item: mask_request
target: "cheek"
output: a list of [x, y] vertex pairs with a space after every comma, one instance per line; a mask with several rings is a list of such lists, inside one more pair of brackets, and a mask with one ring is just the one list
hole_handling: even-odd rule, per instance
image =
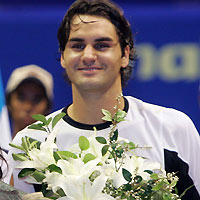
[[102, 62], [106, 64], [109, 68], [109, 69], [116, 70], [116, 71], [120, 70], [120, 69], [122, 65], [122, 61], [121, 54], [115, 53], [116, 54], [112, 53], [109, 53], [109, 54], [99, 57], [100, 62]]
[[66, 50], [64, 53], [64, 60], [65, 68], [69, 67], [67, 66], [71, 67], [75, 62], [79, 61], [81, 56], [80, 55], [79, 53], [74, 53], [76, 52]]
[[12, 98], [11, 97], [10, 102], [9, 108], [10, 112], [16, 112], [20, 111], [23, 107], [23, 102], [20, 101], [16, 98]]
[[111, 62], [116, 63], [120, 63], [121, 65], [122, 56], [121, 49], [117, 49], [110, 51], [106, 53], [102, 54], [102, 57], [104, 57]]
[[23, 116], [23, 111], [24, 113], [23, 108], [23, 104], [22, 104], [19, 102], [15, 101], [11, 103], [8, 109], [9, 109], [9, 112], [12, 118], [12, 119], [17, 120], [19, 118], [20, 120], [21, 116]]
[[46, 100], [42, 100], [41, 102], [34, 106], [33, 112], [42, 114], [46, 114], [45, 113], [47, 109], [48, 102]]

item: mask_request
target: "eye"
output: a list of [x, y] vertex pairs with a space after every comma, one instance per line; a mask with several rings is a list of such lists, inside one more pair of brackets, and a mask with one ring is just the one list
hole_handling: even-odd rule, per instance
[[77, 44], [73, 44], [71, 47], [72, 49], [77, 50], [79, 51], [84, 49], [85, 48], [85, 44], [79, 43], [75, 43]]
[[18, 93], [17, 96], [18, 100], [22, 102], [26, 101], [26, 98], [24, 94]]
[[35, 105], [36, 104], [40, 103], [43, 99], [45, 97], [42, 95], [37, 95], [39, 94], [35, 95], [37, 94], [33, 95], [28, 95], [20, 93], [16, 95], [18, 96], [17, 97], [19, 101], [24, 102], [29, 102]]
[[41, 102], [43, 100], [43, 96], [39, 95], [34, 95], [36, 96], [33, 96], [31, 100], [33, 104], [37, 104]]
[[96, 43], [94, 46], [95, 49], [98, 50], [102, 51], [108, 49], [106, 48], [110, 48], [110, 45], [106, 43]]

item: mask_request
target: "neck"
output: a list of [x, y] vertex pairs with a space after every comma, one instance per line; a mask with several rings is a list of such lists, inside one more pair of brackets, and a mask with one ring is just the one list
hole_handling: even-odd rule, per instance
[[68, 113], [71, 118], [76, 121], [81, 123], [88, 124], [99, 124], [104, 122], [102, 119], [103, 115], [101, 109], [105, 109], [111, 112], [112, 116], [115, 112], [114, 106], [115, 107], [118, 103], [118, 108], [123, 110], [124, 108], [124, 100], [121, 96], [120, 99], [120, 103], [118, 102], [116, 98], [120, 96], [122, 92], [121, 88], [117, 91], [111, 91], [103, 93], [86, 93], [88, 92], [81, 93], [77, 91], [73, 91], [73, 103], [68, 109]]
[[12, 137], [13, 139], [16, 135], [21, 129], [20, 128], [15, 126], [14, 124], [13, 126], [13, 130]]
[[14, 138], [18, 132], [25, 128], [25, 125], [23, 124], [24, 125], [16, 123], [13, 122], [12, 131], [12, 138]]

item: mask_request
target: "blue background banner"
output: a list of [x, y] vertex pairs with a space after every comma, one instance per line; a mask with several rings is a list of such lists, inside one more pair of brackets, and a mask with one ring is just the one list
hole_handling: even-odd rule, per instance
[[[192, 6], [159, 5], [143, 5], [135, 4], [131, 1], [119, 1], [118, 3], [124, 10], [125, 15], [129, 20], [135, 36], [135, 41], [138, 58], [135, 68], [133, 79], [129, 83], [124, 92], [125, 95], [131, 95], [147, 102], [177, 109], [187, 114], [193, 121], [200, 133], [200, 110], [198, 104], [198, 92], [200, 76], [200, 6]], [[50, 5], [28, 5], [24, 6], [15, 4], [15, 6], [11, 5], [4, 5], [0, 7], [0, 65], [3, 76], [4, 87], [6, 85], [8, 78], [14, 68], [29, 64], [37, 64], [51, 72], [54, 78], [55, 83], [54, 92], [55, 97], [54, 110], [58, 109], [65, 106], [71, 102], [71, 89], [62, 77], [64, 72], [58, 60], [59, 59], [58, 44], [56, 36], [58, 27], [69, 5], [70, 4]]]

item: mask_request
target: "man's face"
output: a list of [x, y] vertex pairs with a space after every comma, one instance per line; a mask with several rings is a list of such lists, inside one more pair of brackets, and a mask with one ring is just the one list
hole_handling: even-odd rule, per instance
[[72, 19], [70, 35], [61, 59], [61, 64], [66, 70], [68, 76], [72, 84], [72, 88], [81, 91], [106, 91], [110, 89], [113, 90], [121, 88], [121, 81], [120, 68], [128, 66], [128, 59], [129, 49], [127, 46], [125, 49], [125, 56], [122, 58], [122, 54], [118, 36], [115, 29], [114, 25], [110, 21], [105, 18], [99, 16], [89, 15], [79, 15], [81, 16], [76, 16]]
[[19, 86], [11, 95], [9, 109], [9, 111], [11, 115], [13, 123], [18, 124], [16, 125], [22, 128], [22, 129], [26, 127], [28, 125], [34, 122], [33, 118], [32, 117], [33, 114], [46, 114], [47, 104], [47, 100], [44, 96], [44, 92], [42, 88], [37, 84], [33, 82], [28, 82], [30, 83], [25, 83]]

